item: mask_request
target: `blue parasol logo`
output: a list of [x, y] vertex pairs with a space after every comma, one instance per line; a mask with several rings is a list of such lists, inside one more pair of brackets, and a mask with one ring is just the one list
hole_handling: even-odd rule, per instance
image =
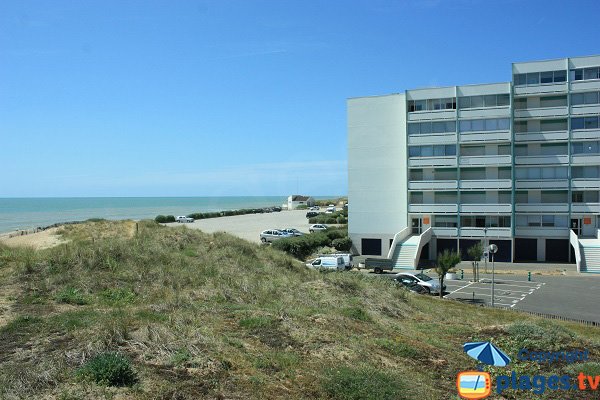
[[508, 365], [510, 362], [510, 358], [502, 351], [495, 346], [490, 342], [472, 342], [470, 343], [465, 343], [463, 346], [464, 351], [471, 357], [484, 364], [503, 367]]

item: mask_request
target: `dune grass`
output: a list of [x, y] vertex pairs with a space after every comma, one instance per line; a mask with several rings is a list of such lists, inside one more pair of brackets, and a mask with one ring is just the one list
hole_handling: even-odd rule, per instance
[[461, 350], [465, 341], [492, 339], [512, 352], [523, 339], [532, 347], [552, 344], [588, 347], [597, 358], [600, 348], [597, 329], [556, 322], [548, 322], [498, 310], [490, 310], [408, 293], [384, 279], [376, 279], [352, 272], [321, 273], [307, 268], [289, 256], [268, 246], [256, 245], [224, 233], [208, 234], [182, 227], [168, 228], [149, 221], [135, 223], [98, 221], [66, 228], [61, 232], [70, 242], [45, 251], [0, 247], [0, 292], [13, 293], [4, 299], [10, 316], [0, 324], [0, 398], [70, 398], [196, 399], [200, 398], [285, 399], [454, 399], [456, 373], [476, 366]]

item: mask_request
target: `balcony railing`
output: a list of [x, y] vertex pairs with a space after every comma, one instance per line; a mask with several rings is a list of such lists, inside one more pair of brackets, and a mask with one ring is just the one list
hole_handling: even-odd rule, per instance
[[409, 204], [408, 211], [412, 213], [456, 213], [458, 210], [458, 204]]
[[456, 189], [459, 183], [455, 180], [425, 180], [423, 181], [409, 181], [408, 186], [408, 190], [435, 190], [452, 189]]
[[489, 238], [500, 237], [511, 237], [511, 227], [490, 227], [486, 228], [472, 227], [464, 227], [460, 229], [460, 233], [461, 237], [465, 236], [472, 237], [485, 237]]
[[596, 213], [596, 214], [600, 213], [600, 203], [573, 203], [572, 202], [571, 207], [572, 212], [583, 213]]
[[592, 114], [596, 114], [600, 113], [600, 105], [577, 105], [575, 106], [571, 106], [571, 113], [573, 116], [578, 115]]
[[600, 129], [593, 129], [589, 130], [576, 130], [571, 132], [571, 138], [575, 140], [582, 139], [600, 139]]
[[596, 165], [600, 164], [600, 155], [596, 154], [594, 155], [582, 154], [578, 154], [576, 155], [572, 155], [571, 158], [571, 164], [576, 165]]
[[492, 132], [466, 132], [460, 133], [460, 143], [486, 142], [511, 141], [511, 135], [510, 131], [494, 131]]
[[512, 210], [512, 205], [510, 204], [464, 204], [464, 203], [460, 205], [460, 213], [485, 213], [487, 214], [492, 213], [510, 213]]
[[533, 132], [515, 132], [515, 142], [541, 141], [547, 141], [568, 140], [569, 135], [567, 130], [563, 130], [559, 131]]
[[484, 155], [480, 156], [459, 156], [459, 162], [461, 166], [474, 166], [497, 165], [510, 165], [512, 161], [511, 155]]
[[550, 107], [538, 108], [534, 108], [519, 110], [515, 110], [514, 114], [515, 118], [531, 118], [542, 117], [565, 116], [568, 114], [568, 109], [566, 105], [564, 106]]
[[433, 235], [436, 236], [450, 237], [454, 237], [458, 236], [458, 228], [454, 227], [433, 227]]
[[540, 179], [538, 180], [517, 180], [515, 183], [515, 188], [518, 189], [564, 189], [568, 188], [569, 181], [566, 179]]
[[434, 144], [452, 144], [456, 143], [457, 139], [457, 134], [454, 132], [450, 133], [427, 134], [409, 135], [408, 138], [408, 145]]
[[482, 179], [480, 180], [461, 180], [459, 184], [461, 189], [512, 189], [512, 179], [494, 179], [486, 180]]
[[456, 157], [451, 156], [449, 157], [427, 157], [409, 158], [409, 167], [414, 167], [435, 166], [456, 166], [457, 162]]
[[515, 236], [538, 237], [552, 237], [569, 238], [569, 228], [565, 227], [547, 227], [533, 226], [535, 227], [527, 226], [517, 226], [515, 230]]
[[568, 204], [564, 203], [517, 203], [515, 206], [515, 211], [518, 212], [568, 212]]
[[571, 185], [572, 189], [600, 189], [600, 179], [598, 178], [576, 178], [571, 180]]
[[567, 92], [567, 83], [566, 82], [562, 83], [556, 83], [538, 84], [523, 86], [514, 86], [514, 96], [534, 94], [554, 93]]
[[569, 159], [567, 155], [534, 155], [530, 156], [515, 156], [515, 164], [520, 165], [550, 164], [567, 164]]

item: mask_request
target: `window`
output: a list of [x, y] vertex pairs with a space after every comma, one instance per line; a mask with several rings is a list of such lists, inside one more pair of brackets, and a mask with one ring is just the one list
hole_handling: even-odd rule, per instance
[[515, 74], [513, 78], [516, 86], [530, 85], [545, 84], [565, 82], [566, 80], [566, 70], [560, 70], [556, 71], [535, 72], [524, 74]]
[[531, 215], [527, 216], [527, 225], [530, 226], [540, 226], [541, 220], [541, 216], [539, 215]]
[[495, 119], [488, 119], [466, 120], [460, 121], [459, 127], [461, 132], [473, 132], [486, 131], [505, 130], [509, 130], [510, 126], [510, 119], [506, 118], [497, 118]]
[[572, 202], [575, 203], [583, 203], [583, 199], [584, 197], [583, 193], [585, 192], [578, 191], [580, 192], [575, 191], [573, 192], [572, 193]]
[[582, 117], [579, 117], [575, 118], [571, 118], [571, 129], [574, 130], [583, 129], [584, 127], [584, 118]]
[[511, 168], [506, 168], [502, 167], [498, 169], [498, 179], [511, 179]]
[[540, 82], [540, 78], [539, 73], [529, 73], [528, 72], [526, 82], [527, 80], [527, 85], [532, 85], [539, 84]]
[[435, 157], [446, 156], [456, 156], [456, 145], [436, 145], [434, 146], [431, 145], [427, 146], [409, 146], [409, 157], [430, 157], [437, 156]]
[[373, 255], [380, 256], [381, 254], [381, 239], [362, 238], [361, 242], [362, 248], [362, 255]]
[[433, 226], [436, 227], [457, 227], [457, 217], [456, 215], [452, 215], [444, 216], [439, 215], [434, 217]]
[[541, 194], [541, 203], [567, 203], [568, 201], [568, 192], [566, 191], [543, 191]]
[[591, 68], [585, 68], [575, 69], [570, 71], [571, 80], [583, 80], [600, 79], [600, 67], [593, 67]]
[[515, 193], [515, 202], [518, 203], [528, 203], [528, 192], [524, 191], [518, 191], [516, 192]]
[[514, 84], [514, 85], [519, 86], [521, 86], [526, 84], [526, 74], [515, 74], [513, 78]]
[[515, 168], [515, 174], [516, 178], [520, 180], [550, 179], [567, 179], [567, 167], [530, 167], [526, 168]]
[[555, 131], [560, 131], [567, 130], [568, 126], [567, 125], [567, 120], [565, 119], [554, 119], [550, 120], [542, 120], [540, 123], [540, 129], [542, 132]]
[[595, 154], [599, 153], [600, 142], [596, 141], [590, 141], [588, 142], [578, 142], [572, 143], [572, 154]]
[[559, 107], [566, 106], [567, 104], [567, 96], [548, 96], [544, 97], [540, 97], [540, 107], [544, 108], [547, 107]]
[[525, 109], [527, 109], [527, 98], [518, 98], [514, 100], [514, 108], [518, 110]]
[[594, 179], [599, 177], [599, 166], [576, 166], [571, 168], [571, 172], [572, 178]]
[[599, 125], [598, 117], [585, 117], [584, 120], [584, 129], [596, 129], [600, 126]]
[[495, 95], [475, 96], [471, 96], [459, 97], [459, 109], [490, 107], [507, 106], [510, 104], [510, 98], [509, 94], [493, 94]]
[[413, 204], [423, 204], [423, 193], [421, 192], [413, 192], [411, 193], [410, 194], [410, 203]]
[[514, 128], [515, 133], [526, 133], [527, 131], [527, 121], [515, 121], [513, 126]]
[[499, 221], [498, 226], [501, 227], [511, 227], [511, 217], [509, 216], [500, 216], [498, 217]]
[[543, 215], [542, 218], [542, 226], [547, 227], [553, 227], [555, 223], [553, 215]]
[[511, 227], [511, 216], [461, 216], [461, 226], [466, 227], [476, 227], [480, 228], [489, 227]]
[[508, 94], [500, 94], [498, 95], [497, 96], [497, 106], [508, 106], [510, 103], [510, 95]]
[[549, 72], [544, 72], [540, 73], [540, 82], [543, 83], [552, 83], [553, 81], [553, 72], [551, 71], [547, 71]]
[[436, 133], [454, 133], [456, 130], [456, 121], [437, 121], [433, 122], [409, 123], [408, 126], [408, 131], [409, 135], [427, 134]]
[[588, 92], [583, 94], [584, 100], [584, 104], [598, 104], [599, 102], [599, 92]]
[[408, 100], [408, 108], [409, 112], [422, 111], [428, 111], [443, 110], [456, 109], [456, 98], [436, 98], [438, 99], [416, 100]]

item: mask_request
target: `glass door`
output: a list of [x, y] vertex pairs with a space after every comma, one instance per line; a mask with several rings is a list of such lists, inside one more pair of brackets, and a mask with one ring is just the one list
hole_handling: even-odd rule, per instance
[[420, 235], [422, 230], [422, 218], [412, 218], [412, 225], [411, 223], [412, 229], [412, 234], [415, 234]]
[[581, 219], [579, 218], [573, 218], [575, 219], [571, 219], [571, 230], [573, 230], [576, 235], [579, 236], [581, 235]]

